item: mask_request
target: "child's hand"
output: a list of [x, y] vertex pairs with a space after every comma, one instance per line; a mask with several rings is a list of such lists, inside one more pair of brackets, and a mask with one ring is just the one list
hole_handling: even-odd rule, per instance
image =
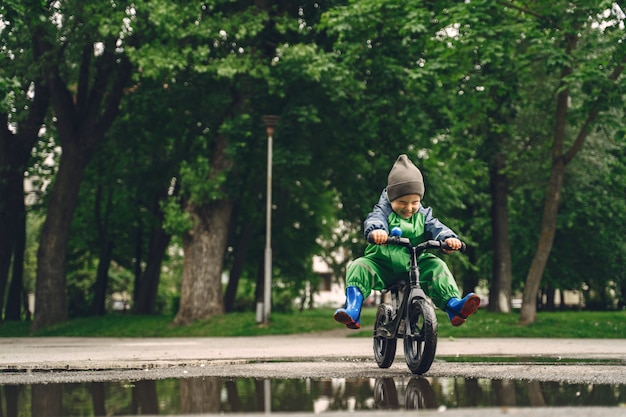
[[457, 250], [461, 249], [462, 245], [461, 241], [459, 239], [455, 238], [448, 238], [444, 241], [448, 246], [451, 249], [443, 249], [444, 254], [445, 253], [450, 253]]
[[379, 245], [381, 244], [385, 244], [387, 241], [388, 236], [386, 231], [381, 229], [376, 229], [378, 230], [373, 230], [369, 235], [369, 241], [374, 241], [372, 242]]

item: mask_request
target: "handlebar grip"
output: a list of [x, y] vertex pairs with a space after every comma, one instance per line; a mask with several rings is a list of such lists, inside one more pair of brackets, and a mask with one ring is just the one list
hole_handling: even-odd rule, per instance
[[[407, 238], [403, 238], [399, 236], [389, 235], [385, 244], [397, 245], [404, 246], [409, 246], [411, 241]], [[373, 239], [372, 234], [371, 232], [367, 237], [367, 242], [371, 244], [377, 244]]]
[[[467, 247], [466, 243], [465, 242], [461, 242], [461, 248], [457, 250], [458, 252], [463, 253], [466, 251]], [[441, 247], [440, 245], [441, 250], [445, 250], [444, 249], [448, 250], [452, 249], [444, 242], [441, 242]]]

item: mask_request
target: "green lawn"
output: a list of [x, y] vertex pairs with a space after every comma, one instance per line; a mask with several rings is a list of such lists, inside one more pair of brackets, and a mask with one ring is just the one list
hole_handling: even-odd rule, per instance
[[[184, 327], [171, 326], [172, 316], [135, 316], [128, 314], [113, 314], [105, 316], [74, 319], [66, 323], [39, 331], [35, 333], [30, 332], [30, 324], [23, 322], [6, 322], [0, 325], [0, 337], [53, 336], [114, 337], [194, 337], [249, 336], [318, 332], [340, 328], [341, 325], [332, 319], [333, 309], [319, 309], [288, 313], [272, 313], [270, 325], [266, 327], [257, 325], [254, 313], [234, 313], [220, 316]], [[596, 312], [539, 312], [537, 322], [528, 326], [519, 326], [519, 312], [509, 314], [489, 313], [481, 309], [462, 326], [458, 327], [451, 326], [444, 312], [437, 311], [439, 323], [439, 337], [545, 337], [568, 338], [626, 338], [626, 311]], [[371, 337], [376, 308], [364, 308], [361, 319], [363, 330], [353, 332], [355, 337]]]
[[538, 320], [530, 326], [520, 326], [519, 321], [519, 313], [508, 314], [490, 313], [480, 310], [470, 318], [466, 324], [457, 328], [444, 324], [447, 319], [443, 317], [443, 313], [438, 315], [440, 323], [439, 329], [441, 335], [463, 337], [544, 337], [567, 338], [626, 338], [626, 311], [598, 312], [583, 312], [579, 311], [557, 312], [548, 312], [538, 313]]

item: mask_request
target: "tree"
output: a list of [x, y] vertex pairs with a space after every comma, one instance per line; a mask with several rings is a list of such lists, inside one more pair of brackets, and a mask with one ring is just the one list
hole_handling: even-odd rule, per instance
[[[298, 4], [283, 2], [269, 9], [262, 1], [253, 6], [225, 2], [216, 4], [213, 9], [200, 11], [197, 21], [191, 21], [189, 26], [179, 25], [180, 32], [170, 38], [180, 40], [194, 51], [191, 61], [186, 50], [182, 56], [168, 55], [177, 80], [185, 80], [197, 94], [202, 114], [196, 114], [196, 126], [185, 132], [188, 139], [189, 157], [182, 165], [179, 179], [181, 192], [177, 200], [184, 212], [169, 211], [167, 222], [185, 225], [174, 232], [183, 234], [185, 257], [180, 309], [174, 323], [184, 324], [222, 312], [221, 279], [228, 238], [236, 245], [234, 265], [240, 265], [246, 255], [245, 236], [250, 233], [254, 241], [263, 229], [259, 206], [263, 208], [264, 186], [265, 156], [261, 115], [279, 112], [287, 122], [281, 123], [277, 135], [277, 143], [283, 135], [290, 140], [277, 147], [274, 160], [276, 171], [276, 230], [293, 230], [296, 224], [315, 225], [314, 219], [322, 213], [313, 202], [318, 196], [310, 192], [311, 188], [322, 189], [328, 177], [324, 174], [309, 181], [301, 172], [313, 172], [328, 159], [315, 160], [312, 155], [323, 150], [305, 142], [315, 133], [306, 131], [307, 126], [319, 124], [319, 120], [309, 100], [299, 94], [293, 99], [285, 91], [310, 91], [328, 98], [331, 93], [327, 88], [319, 88], [320, 82], [327, 86], [334, 81], [326, 75], [332, 61], [329, 54], [310, 44], [309, 19], [319, 19], [319, 10], [311, 1]], [[302, 270], [303, 254], [318, 246], [314, 243], [320, 228], [317, 224], [305, 241], [295, 246], [284, 240], [281, 249], [290, 253], [276, 258], [275, 270], [285, 273], [296, 265]], [[164, 56], [163, 51], [144, 50], [135, 57], [143, 68], [158, 54]], [[177, 6], [173, 15], [190, 15], [188, 6]], [[162, 25], [170, 18], [170, 14], [159, 14]], [[298, 168], [297, 181], [293, 181], [293, 167]], [[211, 31], [207, 40], [207, 28], [218, 27], [220, 31]], [[232, 228], [235, 206], [238, 223]], [[207, 44], [214, 45], [211, 51], [203, 47]], [[235, 292], [234, 280], [229, 292]]]
[[[463, 96], [451, 107], [464, 113], [452, 128], [453, 132], [476, 134], [484, 140], [477, 145], [483, 152], [480, 158], [490, 165], [492, 209], [493, 280], [490, 293], [490, 306], [499, 311], [510, 311], [511, 275], [511, 256], [508, 241], [508, 189], [515, 184], [517, 172], [530, 172], [545, 146], [529, 140], [537, 135], [553, 147], [553, 167], [546, 198], [540, 241], [526, 281], [522, 322], [529, 322], [529, 312], [535, 310], [536, 295], [553, 240], [559, 199], [565, 167], [581, 147], [588, 128], [598, 115], [599, 109], [593, 102], [614, 85], [623, 65], [618, 50], [620, 33], [613, 33], [618, 22], [610, 20], [605, 12], [611, 9], [611, 4], [537, 4], [530, 8], [514, 2], [474, 2], [443, 10], [441, 19], [445, 28], [440, 32], [444, 48], [437, 51], [440, 58], [448, 54], [456, 65], [459, 60], [459, 94]], [[552, 136], [544, 134], [545, 114], [552, 112], [539, 92], [553, 87], [557, 92], [555, 117], [551, 121], [555, 127]], [[574, 109], [568, 109], [570, 91], [592, 92], [590, 100], [580, 99]], [[575, 141], [567, 142], [568, 130], [581, 129]], [[538, 124], [525, 123], [533, 113], [540, 115]], [[576, 50], [577, 37], [582, 38], [580, 50]], [[563, 151], [568, 142], [572, 144], [569, 151]], [[561, 13], [570, 6], [572, 13]], [[584, 63], [589, 57], [594, 57], [588, 65]], [[622, 99], [614, 98], [619, 107]], [[481, 96], [486, 96], [484, 100], [475, 100]]]
[[[579, 153], [594, 126], [601, 122], [602, 117], [612, 115], [607, 110], [616, 105], [623, 107], [623, 94], [619, 92], [620, 78], [626, 62], [622, 45], [623, 36], [616, 22], [602, 17], [605, 10], [611, 10], [610, 1], [599, 4], [583, 4], [570, 7], [570, 13], [564, 14], [556, 11], [561, 9], [545, 9], [544, 14], [528, 11], [530, 15], [542, 16], [538, 23], [546, 37], [542, 44], [553, 45], [554, 49], [548, 51], [548, 70], [558, 71], [559, 86], [557, 91], [553, 116], [554, 130], [551, 140], [551, 158], [550, 175], [545, 196], [541, 227], [537, 248], [526, 278], [520, 321], [524, 325], [536, 321], [537, 292], [553, 245], [566, 167]], [[537, 53], [546, 53], [545, 45]]]
[[[456, 79], [445, 70], [457, 64], [458, 59], [450, 60], [447, 54], [440, 56], [434, 40], [441, 27], [436, 5], [420, 2], [356, 1], [330, 10], [324, 23], [330, 33], [336, 40], [333, 47], [338, 61], [357, 82], [358, 90], [351, 94], [351, 116], [341, 125], [349, 126], [351, 130], [343, 129], [346, 154], [353, 154], [351, 161], [337, 168], [332, 183], [340, 193], [340, 200], [347, 211], [342, 218], [360, 227], [364, 218], [378, 198], [390, 166], [399, 153], [408, 153], [418, 165], [424, 174], [427, 189], [424, 204], [436, 206], [437, 215], [471, 242], [472, 222], [460, 222], [456, 216], [471, 209], [470, 199], [482, 200], [473, 185], [478, 167], [473, 148], [450, 133], [451, 110], [455, 104], [454, 99]], [[477, 283], [476, 275], [469, 273], [471, 267], [460, 257], [450, 257], [449, 261], [464, 279], [463, 287], [472, 290]], [[361, 172], [356, 176], [344, 171], [343, 167]], [[353, 254], [362, 251], [363, 241], [359, 240], [360, 249], [354, 247]]]
[[[21, 320], [22, 307], [27, 308], [23, 301], [23, 263], [26, 235], [26, 209], [24, 205], [24, 176], [32, 150], [37, 140], [48, 109], [49, 96], [41, 76], [34, 72], [33, 66], [41, 57], [42, 50], [26, 35], [26, 25], [32, 25], [38, 30], [35, 22], [19, 14], [15, 5], [9, 2], [0, 6], [0, 18], [6, 26], [0, 30], [2, 34], [0, 51], [3, 64], [0, 73], [0, 95], [2, 102], [0, 109], [0, 237], [0, 311], [4, 311], [4, 317], [9, 320]], [[10, 281], [9, 292], [5, 309], [5, 290]], [[11, 264], [13, 265], [11, 281], [9, 275]]]
[[[514, 47], [524, 29], [523, 24], [510, 17], [507, 10], [496, 3], [479, 1], [447, 8], [440, 12], [441, 29], [434, 38], [434, 54], [440, 57], [450, 56], [449, 63], [441, 67], [452, 82], [446, 94], [450, 97], [451, 135], [474, 141], [477, 151], [475, 157], [484, 163], [488, 171], [488, 194], [491, 200], [489, 213], [491, 235], [478, 228], [473, 235], [480, 239], [491, 237], [482, 244], [491, 246], [492, 260], [489, 293], [489, 311], [511, 312], [512, 272], [511, 250], [509, 236], [509, 217], [508, 204], [510, 181], [510, 149], [515, 137], [513, 129], [520, 86], [520, 78], [518, 74], [523, 73], [523, 61], [516, 56], [521, 52]], [[471, 218], [481, 217], [480, 198], [477, 204], [472, 204], [473, 197], [469, 194], [466, 198], [473, 211]], [[473, 259], [473, 263], [480, 263], [479, 256]], [[478, 188], [473, 194], [481, 194]]]
[[[63, 151], [53, 187], [50, 193], [47, 214], [40, 240], [36, 287], [36, 309], [33, 324], [33, 330], [67, 320], [65, 261], [70, 228], [84, 171], [97, 145], [102, 139], [117, 115], [118, 107], [131, 74], [131, 65], [119, 48], [120, 33], [124, 32], [123, 19], [128, 17], [128, 11], [118, 9], [113, 5], [87, 5], [81, 2], [66, 1], [49, 4], [42, 10], [26, 10], [47, 17], [41, 24], [43, 29], [31, 35], [42, 54], [36, 64], [42, 68], [42, 76], [48, 87], [56, 119], [56, 128]], [[61, 24], [55, 24], [57, 17], [63, 18]]]
[[[195, 84], [196, 92], [203, 91], [210, 93], [203, 97], [204, 104], [201, 108], [211, 116], [203, 122], [197, 122], [200, 127], [189, 132], [190, 158], [182, 165], [180, 178], [181, 184], [180, 202], [188, 223], [183, 232], [183, 248], [185, 256], [182, 281], [180, 309], [173, 323], [185, 324], [223, 312], [221, 279], [224, 256], [232, 212], [233, 200], [225, 184], [233, 163], [233, 152], [236, 147], [237, 123], [245, 119], [250, 93], [248, 89], [251, 85], [244, 75], [249, 70], [258, 71], [248, 59], [254, 57], [254, 46], [248, 44], [248, 36], [254, 37], [263, 27], [264, 15], [255, 13], [257, 9], [226, 4], [216, 4], [213, 10], [194, 10], [190, 5], [175, 6], [177, 15], [197, 15], [196, 19], [180, 26], [180, 37], [192, 48], [198, 48], [192, 64], [178, 56], [175, 65], [180, 76]], [[219, 26], [223, 34], [213, 33], [219, 37], [213, 40], [214, 50], [210, 53], [202, 47], [207, 41], [203, 30], [215, 23]], [[192, 74], [201, 68], [213, 75], [204, 80]], [[159, 24], [165, 23], [169, 16], [161, 15], [163, 19]], [[242, 24], [248, 31], [238, 32]], [[228, 20], [221, 20], [222, 13], [228, 16]], [[143, 55], [138, 59], [149, 59], [150, 55]], [[249, 57], [246, 50], [251, 50], [253, 54]], [[237, 88], [238, 83], [247, 87]], [[213, 22], [213, 18], [217, 18], [220, 23]], [[226, 39], [232, 35], [232, 42]]]
[[614, 230], [623, 230], [626, 222], [624, 207], [624, 189], [620, 184], [624, 183], [624, 147], [620, 140], [619, 129], [605, 127], [602, 132], [597, 131], [590, 133], [584, 150], [568, 167], [568, 175], [564, 181], [564, 190], [554, 245], [542, 283], [542, 288], [568, 290], [584, 290], [586, 308], [601, 309], [622, 307], [615, 302], [623, 299], [624, 277], [623, 263], [626, 252], [624, 248], [626, 243], [622, 235]]
[[187, 148], [179, 137], [188, 127], [191, 118], [178, 108], [180, 102], [193, 101], [193, 89], [184, 89], [181, 84], [165, 85], [159, 80], [142, 79], [132, 87], [133, 94], [127, 96], [121, 106], [120, 115], [107, 133], [107, 139], [99, 145], [93, 159], [87, 168], [79, 198], [79, 202], [72, 226], [72, 236], [69, 243], [68, 286], [72, 286], [74, 277], [79, 278], [81, 274], [75, 274], [75, 269], [85, 257], [97, 258], [96, 280], [84, 289], [83, 297], [69, 300], [93, 303], [90, 310], [98, 314], [104, 314], [105, 302], [114, 288], [108, 282], [112, 266], [125, 269], [133, 279], [126, 284], [125, 291], [132, 295], [132, 311], [137, 314], [153, 314], [158, 311], [157, 298], [161, 269], [172, 236], [163, 229], [163, 205], [169, 194], [175, 194], [178, 187], [170, 182], [177, 174], [181, 158], [187, 154]]
[[[577, 5], [564, 17], [550, 2], [528, 11], [519, 4], [476, 1], [462, 5], [412, 1], [279, 1], [187, 3], [146, 0], [124, 10], [111, 3], [91, 5], [73, 1], [55, 2], [42, 10], [50, 19], [35, 19], [46, 31], [28, 31], [44, 54], [31, 68], [47, 83], [56, 121], [46, 126], [63, 148], [41, 243], [37, 304], [53, 322], [63, 319], [65, 293], [79, 276], [93, 301], [92, 311], [102, 312], [116, 267], [123, 268], [134, 282], [135, 312], [154, 312], [159, 273], [170, 239], [184, 237], [183, 297], [176, 323], [183, 324], [236, 308], [240, 278], [262, 289], [266, 144], [261, 115], [278, 114], [282, 117], [275, 138], [273, 193], [274, 278], [295, 294], [311, 279], [311, 255], [324, 252], [318, 237], [334, 239], [332, 226], [341, 221], [351, 227], [346, 245], [355, 253], [362, 249], [359, 226], [384, 186], [389, 166], [399, 153], [409, 153], [425, 174], [428, 204], [471, 245], [471, 265], [460, 256], [448, 258], [465, 289], [472, 289], [487, 270], [496, 271], [493, 297], [508, 300], [506, 229], [508, 224], [522, 250], [511, 257], [514, 271], [527, 260], [530, 218], [522, 226], [506, 220], [536, 202], [520, 173], [533, 172], [534, 188], [546, 181], [540, 164], [553, 135], [545, 133], [553, 95], [562, 80], [573, 100], [567, 114], [563, 149], [577, 143], [567, 135], [581, 126], [598, 103], [595, 124], [619, 132], [615, 114], [621, 110], [623, 75], [611, 80], [609, 72], [619, 68], [618, 30]], [[567, 57], [558, 40], [577, 15], [581, 37]], [[597, 98], [607, 91], [605, 102], [578, 101], [579, 94]], [[229, 282], [223, 295], [222, 276], [229, 269]], [[6, 68], [17, 74], [18, 64], [8, 59]], [[572, 73], [561, 78], [560, 69], [570, 66]], [[488, 259], [488, 245], [494, 249], [493, 266]], [[486, 204], [492, 194], [493, 221]], [[509, 194], [517, 198], [514, 205], [507, 204]], [[547, 280], [555, 273], [548, 262]], [[77, 265], [90, 265], [86, 275]], [[492, 224], [492, 240], [485, 232]], [[19, 65], [30, 63], [20, 55]]]

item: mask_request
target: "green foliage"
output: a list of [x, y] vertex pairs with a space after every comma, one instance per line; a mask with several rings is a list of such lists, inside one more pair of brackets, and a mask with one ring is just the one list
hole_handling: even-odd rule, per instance
[[14, 77], [4, 77], [3, 74], [4, 71], [0, 69], [0, 112], [7, 112], [10, 108], [14, 100], [14, 92], [19, 89], [20, 85], [19, 80]]
[[[513, 186], [511, 214], [516, 276], [520, 282], [533, 254], [539, 217], [528, 214], [540, 212], [552, 124], [549, 117], [556, 89], [555, 74], [560, 65], [569, 62], [555, 36], [564, 18], [544, 4], [546, 20], [532, 18], [537, 11], [525, 15], [519, 8], [501, 8], [489, 1], [429, 8], [418, 2], [363, 1], [338, 4], [307, 20], [307, 40], [288, 13], [275, 17], [279, 39], [271, 66], [258, 52], [266, 15], [217, 1], [201, 12], [192, 5], [151, 4], [154, 10], [147, 25], [163, 39], [131, 54], [149, 76], [162, 76], [158, 68], [176, 73], [176, 81], [167, 84], [181, 93], [181, 103], [198, 102], [191, 93], [185, 101], [182, 79], [192, 83], [204, 106], [186, 107], [189, 123], [183, 128], [190, 157], [182, 164], [181, 179], [189, 198], [204, 202], [223, 197], [222, 185], [236, 195], [239, 204], [232, 241], [234, 247], [246, 227], [262, 231], [265, 148], [255, 114], [242, 112], [243, 120], [207, 121], [205, 115], [219, 115], [218, 109], [228, 103], [228, 90], [217, 87], [223, 81], [266, 103], [261, 112], [282, 107], [274, 152], [274, 233], [275, 269], [287, 287], [300, 292], [300, 282], [310, 274], [309, 254], [321, 251], [314, 238], [327, 234], [340, 218], [357, 229], [384, 185], [390, 164], [399, 152], [408, 152], [423, 170], [427, 188], [426, 204], [434, 206], [437, 215], [461, 234], [475, 252], [472, 258], [456, 256], [447, 258], [460, 281], [468, 274], [491, 275], [488, 166], [495, 151], [507, 152], [509, 177]], [[212, 174], [208, 151], [217, 128], [231, 137], [231, 151], [236, 163], [232, 171], [207, 182]], [[600, 79], [602, 54], [598, 52], [579, 52], [594, 59], [569, 78], [573, 87], [577, 81]], [[180, 233], [190, 225], [174, 197], [167, 204], [167, 230]], [[585, 24], [588, 47], [614, 42]], [[261, 263], [262, 250], [254, 250], [245, 270], [252, 277]], [[548, 276], [573, 276], [556, 271], [569, 260], [555, 257]], [[253, 249], [262, 247], [262, 233], [254, 233]], [[362, 241], [343, 242], [359, 254]], [[202, 80], [193, 74], [214, 75], [216, 81]], [[593, 82], [585, 87], [586, 92], [598, 91]], [[188, 15], [180, 24], [176, 15]], [[251, 80], [263, 80], [253, 89]]]
[[192, 222], [189, 213], [181, 211], [181, 205], [178, 197], [172, 197], [162, 202], [162, 209], [165, 215], [165, 220], [163, 224], [164, 229], [169, 233], [177, 235], [181, 235], [192, 228]]
[[182, 186], [184, 190], [189, 196], [189, 203], [202, 203], [214, 201], [226, 198], [225, 192], [223, 188], [226, 181], [226, 173], [222, 171], [215, 172], [211, 165], [210, 161], [204, 156], [198, 156], [196, 159], [189, 162], [183, 162], [181, 166], [180, 173], [183, 180]]
[[42, 225], [44, 220], [39, 214], [30, 212], [27, 216], [26, 233], [26, 246], [24, 256], [24, 271], [23, 280], [24, 290], [28, 293], [33, 293], [35, 287], [35, 283], [37, 260], [38, 243]]
[[[513, 2], [509, 8], [486, 0], [460, 3], [441, 9], [437, 15], [442, 27], [433, 38], [429, 58], [423, 65], [432, 65], [433, 57], [440, 72], [439, 79], [450, 102], [447, 116], [450, 120], [451, 136], [464, 139], [468, 149], [476, 150], [470, 161], [476, 161], [474, 175], [481, 173], [481, 165], [489, 166], [495, 153], [500, 152], [505, 155], [507, 165], [504, 172], [510, 181], [510, 225], [514, 274], [519, 288], [535, 253], [550, 160], [550, 150], [556, 122], [554, 113], [555, 95], [560, 89], [569, 88], [572, 101], [568, 115], [567, 146], [571, 146], [583, 121], [591, 111], [603, 109], [597, 123], [603, 130], [613, 126], [615, 113], [608, 111], [607, 100], [623, 108], [623, 83], [611, 82], [611, 73], [623, 64], [623, 48], [618, 47], [623, 41], [623, 24], [608, 13], [612, 6], [611, 1], [602, 4], [579, 2], [575, 5], [558, 3], [525, 4]], [[580, 261], [588, 263], [587, 269], [601, 270], [601, 256], [583, 254], [592, 242], [581, 242], [588, 234], [579, 229], [575, 240], [571, 234], [566, 238], [559, 227], [554, 251], [559, 251], [559, 246], [568, 246], [569, 250], [551, 258], [546, 274], [545, 287], [581, 283], [581, 274], [564, 273]], [[480, 209], [480, 202], [487, 203], [490, 191], [483, 171], [483, 181], [476, 182], [473, 194], [463, 199], [472, 211], [460, 215], [482, 253], [475, 263], [481, 275], [490, 276], [491, 263], [489, 255], [490, 234], [488, 221], [490, 212]], [[570, 190], [582, 200], [596, 199], [589, 189]], [[567, 209], [586, 217], [591, 213], [582, 206], [567, 205]], [[563, 68], [571, 65], [573, 72], [565, 78], [566, 84], [558, 85]], [[568, 39], [578, 41], [574, 48], [566, 49]], [[608, 191], [607, 200], [624, 198]], [[598, 170], [586, 175], [600, 179]], [[557, 12], [570, 6], [571, 13]], [[619, 274], [609, 274], [604, 282]], [[598, 161], [606, 159], [597, 152]], [[576, 37], [567, 37], [576, 32]]]
[[572, 163], [563, 198], [563, 207], [553, 253], [550, 259], [547, 277], [549, 285], [556, 288], [580, 288], [581, 282], [589, 288], [596, 304], [605, 308], [613, 303], [613, 299], [622, 300], [626, 286], [626, 275], [622, 266], [626, 255], [626, 239], [614, 230], [622, 230], [626, 225], [626, 219], [620, 215], [626, 208], [626, 201], [621, 183], [624, 177], [625, 152], [622, 146], [599, 133], [591, 136], [587, 146], [577, 160]]
[[[583, 282], [598, 295], [608, 286], [623, 295], [626, 244], [618, 231], [624, 229], [624, 110], [625, 76], [610, 77], [624, 63], [623, 22], [608, 14], [612, 1], [510, 3], [509, 8], [491, 1], [435, 2], [376, 0], [277, 2], [264, 11], [249, 3], [218, 0], [205, 3], [145, 0], [123, 8], [119, 3], [72, 1], [50, 3], [53, 12], [66, 18], [63, 25], [49, 28], [51, 40], [63, 39], [66, 54], [61, 62], [49, 57], [62, 73], [74, 73], [81, 59], [96, 61], [94, 53], [84, 53], [82, 41], [88, 32], [117, 54], [127, 54], [135, 65], [134, 84], [127, 91], [116, 122], [87, 170], [73, 224], [68, 271], [69, 291], [77, 302], [88, 297], [102, 241], [114, 242], [111, 280], [120, 288], [131, 286], [132, 274], [146, 254], [149, 231], [163, 227], [177, 238], [192, 225], [184, 203], [205, 204], [227, 197], [235, 202], [225, 263], [228, 268], [235, 266], [237, 249], [247, 243], [237, 308], [254, 309], [254, 287], [262, 265], [265, 211], [266, 137], [261, 115], [278, 114], [281, 118], [274, 137], [273, 206], [274, 274], [282, 286], [281, 299], [301, 294], [307, 280], [313, 281], [311, 256], [322, 253], [328, 260], [338, 248], [357, 255], [362, 252], [361, 224], [385, 185], [388, 170], [399, 153], [408, 153], [425, 175], [427, 204], [470, 245], [471, 255], [446, 257], [460, 282], [490, 281], [492, 252], [489, 171], [495, 154], [504, 153], [511, 187], [509, 205], [514, 275], [519, 289], [535, 250], [553, 137], [555, 93], [567, 87], [572, 95], [566, 141], [570, 147], [589, 111], [600, 111], [579, 160], [572, 164], [566, 181], [556, 242], [545, 275], [546, 287], [580, 288]], [[14, 122], [29, 104], [28, 87], [41, 69], [33, 64], [32, 33], [44, 11], [42, 1], [6, 1], [0, 5], [2, 20], [11, 22], [0, 30], [0, 109]], [[47, 156], [59, 162], [55, 126], [51, 119], [34, 152], [28, 175], [40, 177], [42, 184], [53, 180], [57, 166], [43, 163]], [[165, 254], [159, 303], [169, 310], [177, 296], [181, 257]], [[225, 136], [232, 167], [221, 171], [211, 163], [219, 135]], [[576, 34], [577, 48], [570, 54], [564, 48], [568, 34]], [[571, 64], [573, 72], [559, 85], [561, 69]], [[99, 194], [110, 199], [110, 205], [96, 203]], [[343, 265], [335, 265], [340, 279]]]

